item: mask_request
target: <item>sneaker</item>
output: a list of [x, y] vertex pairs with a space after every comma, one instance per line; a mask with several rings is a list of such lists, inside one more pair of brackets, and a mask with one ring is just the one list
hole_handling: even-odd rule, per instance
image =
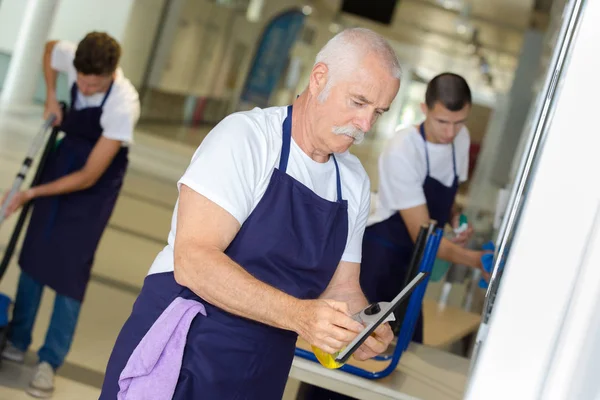
[[46, 362], [41, 362], [37, 367], [33, 378], [26, 392], [30, 395], [37, 398], [48, 398], [52, 397], [54, 390], [54, 370], [51, 365]]
[[2, 353], [2, 358], [15, 362], [22, 363], [24, 362], [25, 354], [25, 352], [15, 347], [11, 342], [7, 342], [5, 347]]

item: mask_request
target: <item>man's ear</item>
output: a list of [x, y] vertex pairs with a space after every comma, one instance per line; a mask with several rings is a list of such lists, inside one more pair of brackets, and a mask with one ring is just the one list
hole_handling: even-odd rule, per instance
[[321, 62], [314, 65], [309, 78], [309, 90], [312, 96], [317, 97], [322, 91], [325, 87], [328, 79], [328, 73], [329, 73], [327, 65]]

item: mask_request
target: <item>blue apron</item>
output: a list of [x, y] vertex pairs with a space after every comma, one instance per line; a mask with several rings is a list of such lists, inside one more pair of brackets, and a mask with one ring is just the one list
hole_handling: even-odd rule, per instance
[[[207, 317], [199, 316], [194, 319], [188, 333], [179, 377], [173, 399], [235, 399], [278, 400], [282, 397], [293, 358], [297, 336], [294, 332], [273, 327], [230, 314], [199, 297], [190, 290], [176, 283], [172, 272], [147, 275], [140, 294], [135, 303], [131, 315], [120, 332], [108, 364], [100, 399], [117, 399], [118, 379], [132, 352], [163, 311], [178, 297], [197, 300], [205, 305]], [[345, 248], [348, 234], [347, 200], [342, 200], [340, 173], [334, 157], [337, 176], [337, 201], [333, 202], [323, 199], [286, 173], [291, 141], [292, 109], [290, 105], [283, 127], [283, 140], [279, 168], [274, 169], [266, 192], [224, 253], [256, 278], [294, 297], [302, 299], [314, 299], [319, 297], [327, 287], [340, 261]]]
[[[107, 169], [94, 186], [87, 189], [67, 194], [34, 199], [33, 210], [21, 251], [19, 261], [22, 270], [39, 282], [50, 287], [59, 294], [82, 301], [86, 290], [97, 246], [110, 217], [121, 187], [128, 162], [128, 149], [123, 146]], [[94, 146], [102, 134], [103, 130], [100, 122], [103, 107], [112, 89], [112, 83], [107, 91], [100, 106], [79, 109], [75, 109], [78, 91], [75, 82], [71, 89], [71, 106], [61, 126], [61, 130], [65, 133], [65, 137], [50, 155], [42, 175], [42, 184], [50, 182], [81, 169], [85, 164]]]
[[[370, 302], [383, 301], [391, 301], [400, 291], [414, 247], [414, 243], [399, 212], [395, 212], [390, 218], [366, 228], [363, 243], [363, 259], [361, 267], [361, 285], [366, 296]], [[448, 187], [430, 176], [430, 166], [423, 123], [419, 130], [425, 147], [427, 174], [423, 184], [423, 188], [430, 217], [438, 222], [438, 226], [443, 228], [450, 218], [459, 183], [456, 167], [455, 150], [452, 143], [454, 180], [452, 186]], [[421, 314], [418, 320], [413, 338], [414, 341], [421, 343], [423, 339], [423, 323]]]

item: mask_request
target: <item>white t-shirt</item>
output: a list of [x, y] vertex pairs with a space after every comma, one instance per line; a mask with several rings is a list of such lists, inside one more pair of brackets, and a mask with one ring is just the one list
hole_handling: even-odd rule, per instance
[[[397, 132], [387, 145], [379, 158], [379, 189], [376, 197], [374, 211], [368, 220], [368, 225], [386, 220], [397, 211], [418, 206], [426, 203], [423, 184], [427, 174], [427, 162], [424, 141], [417, 127], [411, 126]], [[446, 186], [450, 187], [455, 179], [452, 156], [452, 144], [436, 144], [427, 142], [427, 151], [429, 158], [429, 175]], [[465, 126], [459, 132], [454, 141], [456, 168], [460, 183], [466, 181], [468, 177], [468, 173], [470, 138], [468, 130]]]
[[[103, 131], [102, 135], [109, 139], [122, 141], [125, 145], [133, 143], [133, 132], [140, 115], [140, 106], [138, 93], [129, 80], [124, 77], [121, 67], [116, 69], [116, 76], [110, 93], [104, 105], [100, 121]], [[70, 90], [77, 77], [77, 72], [73, 64], [77, 45], [67, 41], [58, 41], [54, 47], [51, 56], [51, 68], [61, 72], [66, 73]], [[78, 90], [75, 109], [100, 106], [106, 93], [98, 93], [91, 96], [83, 96]]]
[[[206, 197], [226, 210], [242, 224], [249, 216], [264, 195], [273, 171], [279, 164], [282, 142], [282, 124], [287, 114], [287, 107], [274, 107], [263, 109], [256, 108], [250, 111], [234, 113], [221, 121], [207, 136], [196, 151], [186, 171], [178, 183], [178, 189], [182, 183]], [[348, 202], [348, 237], [342, 261], [361, 262], [362, 239], [369, 212], [370, 200], [370, 181], [360, 161], [352, 153], [335, 154], [339, 167], [342, 186], [342, 198]], [[317, 195], [330, 201], [337, 201], [336, 171], [333, 158], [322, 164], [311, 159], [292, 139], [286, 173], [314, 191]], [[177, 222], [177, 202], [173, 215], [167, 246], [158, 255], [149, 273], [173, 271], [173, 252]]]

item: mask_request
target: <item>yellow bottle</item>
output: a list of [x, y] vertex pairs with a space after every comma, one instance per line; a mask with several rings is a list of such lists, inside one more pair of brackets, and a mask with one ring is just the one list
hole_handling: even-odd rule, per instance
[[332, 355], [314, 346], [311, 346], [314, 354], [322, 366], [329, 369], [337, 369], [341, 367], [344, 363], [338, 363], [335, 359], [339, 353], [339, 352]]

